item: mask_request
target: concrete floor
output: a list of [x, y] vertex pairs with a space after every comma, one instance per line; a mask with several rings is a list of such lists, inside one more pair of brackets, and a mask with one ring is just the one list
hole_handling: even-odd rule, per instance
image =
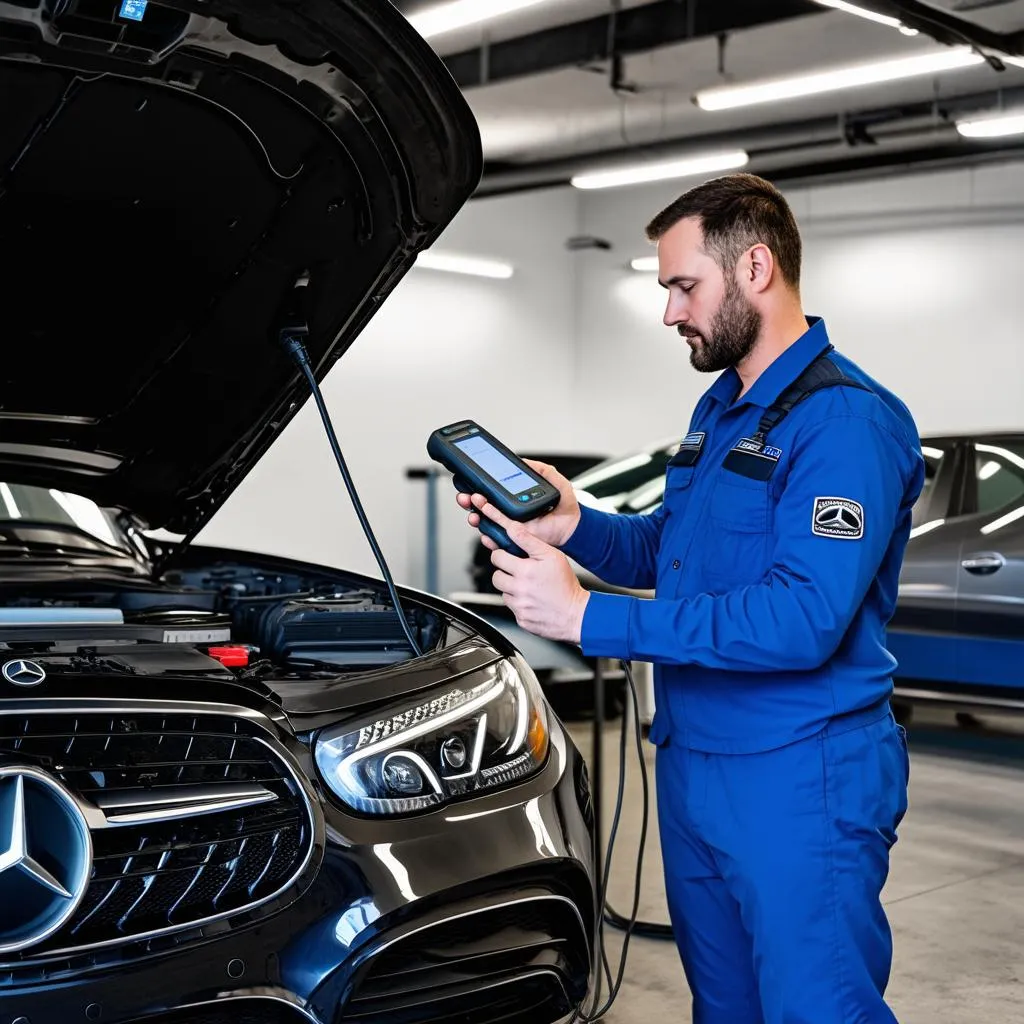
[[[1024, 1019], [1024, 730], [1020, 724], [988, 723], [1002, 729], [1001, 734], [973, 734], [957, 728], [950, 717], [917, 714], [910, 730], [912, 765], [909, 812], [892, 855], [891, 876], [883, 897], [894, 933], [895, 952], [893, 974], [887, 997], [901, 1024], [1017, 1024]], [[691, 1021], [689, 992], [673, 943], [633, 937], [625, 977], [617, 1002], [604, 1019], [611, 1024], [648, 1024], [652, 1020], [683, 1024]], [[628, 761], [626, 797], [609, 890], [609, 901], [618, 913], [629, 914], [641, 817], [640, 775], [635, 758]], [[667, 922], [654, 801], [652, 796], [640, 907], [640, 919]], [[618, 722], [607, 726], [604, 745], [604, 826], [610, 827], [618, 775]], [[592, 747], [590, 723], [572, 723], [569, 727], [586, 758]], [[616, 971], [622, 933], [606, 927], [609, 956]], [[645, 742], [649, 778], [653, 779], [653, 748]]]

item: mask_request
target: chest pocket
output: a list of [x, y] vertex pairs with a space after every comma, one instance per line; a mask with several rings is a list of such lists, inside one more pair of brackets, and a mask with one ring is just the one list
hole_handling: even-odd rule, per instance
[[772, 548], [773, 520], [770, 487], [769, 482], [753, 480], [725, 470], [719, 470], [709, 500], [708, 518], [710, 526], [704, 547], [703, 567], [707, 582], [715, 592], [760, 582], [768, 572]]

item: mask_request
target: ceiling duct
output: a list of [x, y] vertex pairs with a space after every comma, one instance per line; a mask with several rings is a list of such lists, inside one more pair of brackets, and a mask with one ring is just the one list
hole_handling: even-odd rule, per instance
[[517, 165], [509, 163], [487, 165], [476, 198], [565, 185], [577, 174], [612, 169], [639, 162], [708, 151], [726, 145], [745, 149], [750, 157], [749, 170], [779, 179], [866, 170], [921, 161], [975, 159], [1021, 152], [1024, 141], [1016, 138], [975, 144], [957, 134], [956, 120], [1001, 106], [1007, 109], [1024, 104], [1024, 87], [960, 95], [937, 102], [922, 102], [853, 111], [841, 116], [825, 116], [755, 128], [664, 141], [639, 147], [625, 147], [556, 160]]
[[1004, 33], [987, 27], [977, 18], [961, 17], [960, 14], [974, 14], [1003, 4], [1002, 0], [982, 2], [978, 0], [960, 0], [948, 10], [921, 0], [858, 0], [859, 5], [879, 13], [898, 17], [908, 27], [917, 29], [938, 41], [951, 45], [967, 43], [981, 50], [993, 51], [997, 58], [1000, 53], [1016, 56], [1024, 56], [1024, 25]]

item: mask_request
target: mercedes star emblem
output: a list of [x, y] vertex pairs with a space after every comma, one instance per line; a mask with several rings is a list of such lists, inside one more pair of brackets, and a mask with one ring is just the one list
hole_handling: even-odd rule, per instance
[[13, 660], [5, 663], [1, 669], [4, 678], [14, 685], [22, 687], [33, 687], [43, 682], [47, 676], [45, 671], [37, 662], [22, 660]]
[[838, 497], [819, 497], [815, 499], [812, 527], [814, 533], [821, 536], [856, 540], [863, 537], [865, 519], [863, 506], [858, 502], [851, 499]]
[[35, 768], [9, 765], [0, 767], [0, 907], [0, 954], [13, 952], [38, 944], [59, 930], [74, 914], [86, 892], [92, 863], [92, 844], [87, 822], [71, 794], [54, 778]]
[[820, 525], [833, 527], [850, 531], [857, 531], [860, 527], [860, 522], [853, 512], [841, 506], [832, 506], [827, 508], [818, 515], [817, 520]]

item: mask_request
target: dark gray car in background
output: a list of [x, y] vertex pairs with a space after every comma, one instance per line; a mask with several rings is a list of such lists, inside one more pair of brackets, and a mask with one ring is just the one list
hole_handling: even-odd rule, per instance
[[899, 663], [899, 685], [908, 695], [953, 694], [975, 699], [1024, 701], [1024, 432], [1006, 432], [929, 436], [922, 444], [928, 470], [926, 487], [916, 508], [913, 527], [901, 577], [897, 611], [889, 632], [889, 646]]

